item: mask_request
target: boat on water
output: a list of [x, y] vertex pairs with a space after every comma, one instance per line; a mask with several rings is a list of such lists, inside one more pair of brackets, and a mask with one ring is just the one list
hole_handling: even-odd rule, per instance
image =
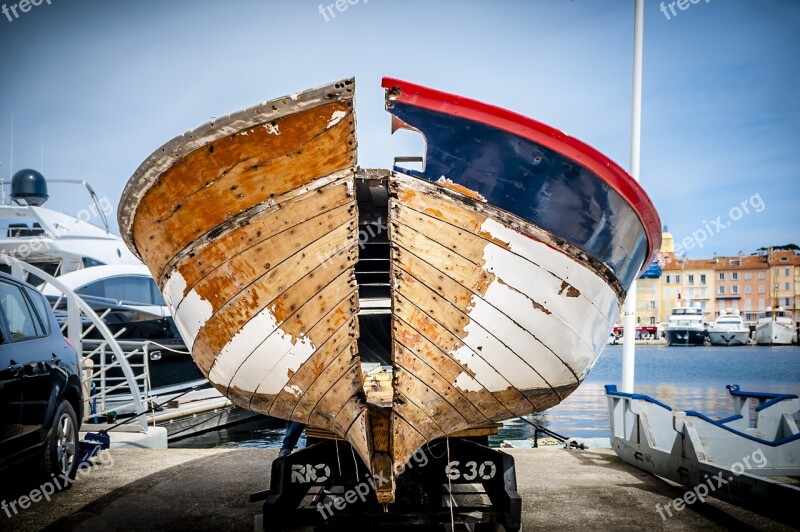
[[[394, 480], [412, 455], [427, 442], [478, 426], [544, 410], [558, 404], [578, 387], [605, 346], [628, 287], [660, 247], [660, 221], [648, 196], [620, 167], [589, 146], [543, 124], [497, 107], [387, 77], [382, 83], [393, 126], [422, 133], [427, 147], [421, 171], [400, 166], [413, 158], [397, 158], [391, 171], [357, 167], [353, 78], [274, 100], [212, 121], [166, 143], [143, 162], [124, 189], [118, 217], [123, 239], [150, 269], [199, 368], [217, 389], [243, 408], [332, 432], [350, 443], [372, 473]], [[364, 356], [391, 370], [391, 396], [373, 396], [361, 370]], [[377, 487], [378, 502], [394, 501], [394, 482]]]
[[683, 305], [679, 303], [672, 311], [665, 328], [666, 339], [669, 346], [678, 346], [703, 345], [706, 337], [706, 327], [704, 322], [702, 309], [698, 306], [693, 306], [689, 301]]
[[711, 328], [708, 329], [708, 335], [712, 345], [730, 346], [743, 345], [747, 345], [750, 338], [750, 329], [745, 325], [742, 317], [738, 309], [723, 309]]
[[759, 345], [791, 345], [793, 337], [795, 333], [795, 326], [792, 313], [787, 311], [782, 307], [767, 307], [764, 311], [759, 313], [756, 325], [756, 343]]

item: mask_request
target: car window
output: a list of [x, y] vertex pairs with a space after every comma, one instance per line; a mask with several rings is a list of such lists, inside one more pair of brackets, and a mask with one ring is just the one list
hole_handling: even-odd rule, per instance
[[26, 286], [25, 290], [34, 307], [34, 311], [38, 314], [39, 320], [43, 327], [42, 334], [46, 335], [50, 333], [50, 322], [48, 318], [48, 309], [49, 305], [40, 293]]
[[90, 283], [76, 291], [79, 295], [92, 296], [130, 304], [157, 305], [164, 305], [163, 299], [152, 278], [140, 276], [118, 276]]
[[4, 283], [0, 283], [0, 307], [10, 335], [10, 341], [14, 342], [42, 336], [43, 332], [40, 324], [32, 311], [19, 287], [15, 285]]

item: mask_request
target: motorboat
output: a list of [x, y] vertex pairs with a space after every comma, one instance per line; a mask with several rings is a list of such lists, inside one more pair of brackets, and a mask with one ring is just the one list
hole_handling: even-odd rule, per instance
[[706, 329], [702, 309], [688, 302], [682, 305], [679, 303], [672, 311], [667, 323], [665, 330], [667, 342], [669, 346], [703, 345], [706, 337]]
[[782, 307], [767, 307], [764, 311], [759, 313], [756, 325], [756, 343], [759, 345], [791, 345], [793, 337], [795, 333], [795, 326], [792, 313], [787, 311]]
[[732, 346], [737, 345], [747, 345], [750, 338], [750, 329], [745, 325], [742, 317], [738, 309], [727, 310], [723, 309], [711, 328], [707, 332], [712, 345]]

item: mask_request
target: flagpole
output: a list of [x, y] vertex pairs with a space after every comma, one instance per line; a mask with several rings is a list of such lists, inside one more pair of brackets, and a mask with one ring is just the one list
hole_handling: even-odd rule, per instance
[[[630, 170], [632, 178], [638, 182], [640, 175], [641, 106], [642, 94], [642, 60], [644, 9], [644, 0], [635, 0], [634, 25], [634, 44], [632, 94]], [[636, 316], [637, 282], [635, 278], [628, 291], [624, 305], [622, 379], [621, 391], [628, 393], [634, 392], [635, 346]]]

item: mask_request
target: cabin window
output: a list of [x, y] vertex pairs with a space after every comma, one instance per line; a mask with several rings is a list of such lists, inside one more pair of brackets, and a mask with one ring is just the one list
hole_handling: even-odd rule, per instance
[[75, 292], [81, 295], [90, 296], [104, 299], [119, 303], [139, 305], [165, 305], [164, 301], [152, 278], [140, 276], [120, 276], [102, 280], [86, 285]]

